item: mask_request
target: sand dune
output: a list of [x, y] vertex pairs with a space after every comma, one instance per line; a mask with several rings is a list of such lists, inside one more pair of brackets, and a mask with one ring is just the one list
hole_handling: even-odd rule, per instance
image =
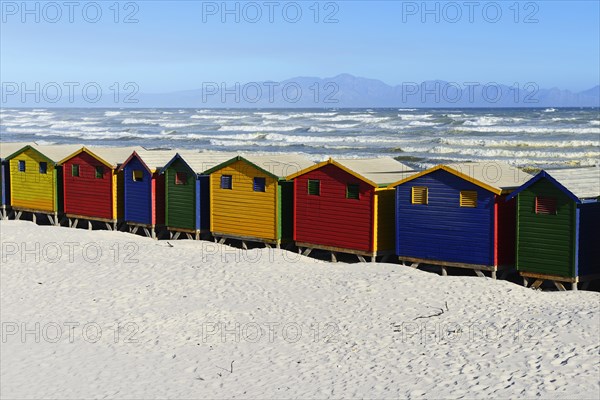
[[22, 221], [1, 221], [0, 230], [2, 244], [1, 287], [1, 397], [6, 398], [412, 398], [506, 398], [510, 397], [593, 398], [600, 397], [600, 293], [591, 292], [539, 292], [504, 281], [460, 276], [444, 277], [392, 264], [332, 264], [277, 250], [258, 249], [243, 251], [206, 242], [178, 241], [167, 243], [121, 233], [38, 226]]

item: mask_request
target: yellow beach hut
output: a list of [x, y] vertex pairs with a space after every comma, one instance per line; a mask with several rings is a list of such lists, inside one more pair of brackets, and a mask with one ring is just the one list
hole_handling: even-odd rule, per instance
[[50, 223], [55, 225], [59, 224], [58, 216], [62, 211], [62, 168], [57, 165], [60, 160], [81, 148], [81, 145], [28, 145], [16, 151], [8, 157], [10, 176], [10, 200], [11, 206], [15, 213], [15, 219], [19, 220], [23, 213], [31, 213], [35, 223], [38, 214], [46, 215]]
[[205, 172], [210, 175], [210, 231], [222, 244], [228, 239], [241, 240], [244, 248], [246, 241], [262, 242], [279, 246], [283, 242], [292, 240], [293, 232], [293, 182], [284, 178], [315, 164], [304, 156], [287, 154], [288, 155], [259, 155], [237, 156]]
[[0, 142], [0, 215], [1, 219], [7, 219], [10, 206], [10, 177], [9, 164], [7, 157], [20, 149], [29, 145], [36, 145], [32, 142]]

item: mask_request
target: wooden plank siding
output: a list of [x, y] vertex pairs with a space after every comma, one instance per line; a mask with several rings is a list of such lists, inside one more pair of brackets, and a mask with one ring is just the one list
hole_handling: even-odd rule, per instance
[[[575, 225], [576, 203], [557, 187], [545, 179], [541, 179], [526, 190], [522, 191], [517, 197], [517, 237], [516, 258], [517, 270], [522, 271], [568, 277], [573, 277], [575, 273]], [[535, 200], [536, 196], [552, 197], [556, 199], [557, 215], [535, 214]]]
[[[114, 219], [117, 214], [115, 208], [117, 204], [115, 191], [116, 179], [113, 178], [115, 171], [104, 164], [96, 158], [85, 152], [81, 152], [63, 163], [64, 203], [65, 213], [93, 218]], [[95, 167], [102, 166], [104, 170], [102, 178], [95, 178]], [[79, 165], [79, 177], [72, 177], [72, 167], [75, 163]]]
[[[322, 167], [299, 176], [294, 179], [295, 189], [295, 231], [294, 240], [298, 242], [370, 252], [374, 250], [374, 222], [373, 218], [374, 196], [374, 190], [372, 186], [332, 164], [327, 164]], [[355, 184], [359, 186], [359, 199], [346, 199], [346, 192], [347, 184]], [[320, 196], [308, 194], [308, 180], [320, 180]]]
[[[269, 240], [278, 240], [280, 236], [278, 227], [279, 223], [278, 217], [278, 180], [242, 160], [237, 161], [211, 173], [210, 178], [211, 208], [210, 228], [211, 232]], [[265, 192], [254, 192], [253, 187], [253, 181], [255, 177], [265, 178]], [[221, 175], [232, 175], [232, 189], [220, 189]]]
[[583, 276], [600, 274], [600, 251], [599, 238], [600, 216], [600, 202], [586, 203], [579, 205], [580, 212], [579, 219], [579, 233], [578, 237], [579, 245], [579, 249], [578, 253], [579, 257], [577, 275]]
[[[493, 266], [494, 262], [494, 211], [495, 194], [481, 187], [441, 169], [438, 169], [396, 187], [396, 252], [398, 256], [438, 261]], [[428, 204], [411, 204], [412, 186], [428, 188]], [[460, 191], [477, 191], [477, 207], [460, 207]]]
[[[11, 204], [13, 207], [52, 212], [58, 212], [58, 207], [56, 193], [56, 169], [53, 162], [45, 157], [41, 156], [38, 152], [29, 148], [10, 160], [11, 190]], [[47, 165], [47, 170], [45, 174], [39, 173], [39, 163], [44, 161]], [[19, 161], [24, 161], [26, 167], [24, 172], [19, 171]]]
[[393, 251], [395, 247], [395, 191], [394, 189], [375, 190], [375, 197], [376, 207], [374, 208], [375, 216], [377, 223], [375, 229], [374, 236], [375, 238], [374, 251]]
[[[165, 212], [165, 223], [167, 227], [175, 228], [195, 230], [196, 226], [197, 201], [196, 198], [196, 174], [180, 159], [176, 159], [165, 171], [165, 197], [166, 201]], [[185, 173], [187, 178], [184, 184], [176, 184], [176, 173]]]
[[[133, 156], [123, 169], [124, 189], [124, 218], [126, 222], [130, 222], [149, 225], [153, 224], [153, 210], [152, 205], [153, 199], [152, 184], [153, 175], [146, 168], [137, 156]], [[133, 179], [134, 171], [142, 171], [142, 181], [137, 181]]]

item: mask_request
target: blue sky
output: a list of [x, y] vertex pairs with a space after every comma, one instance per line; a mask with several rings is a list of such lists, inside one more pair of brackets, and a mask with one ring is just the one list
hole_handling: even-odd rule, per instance
[[[312, 1], [306, 2], [273, 2], [273, 22], [269, 22], [269, 8], [263, 1], [238, 3], [238, 13], [222, 15], [222, 2], [154, 1], [119, 2], [120, 14], [115, 16], [114, 1], [99, 2], [102, 15], [97, 19], [94, 7], [88, 6], [84, 19], [83, 7], [90, 2], [76, 2], [71, 24], [68, 7], [60, 6], [61, 18], [57, 17], [56, 10], [42, 2], [27, 4], [32, 13], [25, 13], [20, 2], [2, 1], [0, 68], [2, 82], [99, 82], [107, 85], [111, 82], [136, 82], [142, 92], [164, 92], [201, 87], [203, 82], [240, 82], [284, 79], [297, 76], [327, 77], [343, 73], [379, 79], [390, 84], [436, 79], [458, 82], [499, 82], [508, 84], [534, 82], [543, 88], [556, 87], [574, 90], [584, 90], [599, 84], [600, 58], [599, 1], [566, 2], [556, 1], [528, 2], [475, 2], [471, 22], [468, 8], [464, 3], [428, 2], [429, 14], [424, 13], [423, 2]], [[124, 18], [132, 12], [135, 23], [124, 23]], [[320, 11], [315, 23], [315, 3]], [[255, 17], [257, 8], [263, 13], [260, 18]], [[500, 4], [501, 17], [493, 4]], [[236, 3], [230, 2], [227, 7], [234, 10]], [[296, 3], [303, 14], [298, 18]], [[330, 24], [323, 21], [330, 14]]]

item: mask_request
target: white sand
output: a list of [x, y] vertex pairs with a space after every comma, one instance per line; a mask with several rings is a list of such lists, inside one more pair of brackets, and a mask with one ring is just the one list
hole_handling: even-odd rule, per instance
[[[205, 242], [184, 241], [160, 242], [121, 233], [38, 226], [28, 222], [0, 222], [2, 246], [1, 287], [1, 398], [347, 398], [351, 397], [386, 398], [486, 398], [531, 397], [584, 399], [600, 397], [600, 293], [588, 292], [539, 292], [507, 282], [473, 277], [444, 277], [391, 264], [332, 264], [273, 250], [251, 250], [247, 252]], [[221, 337], [219, 323], [227, 324], [230, 332]], [[138, 262], [124, 262], [132, 249]], [[69, 260], [69, 242], [79, 243]], [[69, 338], [68, 323], [78, 323]], [[116, 322], [123, 328], [115, 338]], [[257, 327], [263, 327], [264, 335], [257, 337]], [[87, 244], [87, 261], [83, 256], [83, 246]], [[103, 254], [95, 261], [98, 245]], [[96, 328], [102, 329], [102, 337], [96, 337]], [[238, 339], [234, 326], [240, 324]], [[33, 252], [24, 254], [23, 245]], [[38, 322], [39, 342], [35, 342]]]

